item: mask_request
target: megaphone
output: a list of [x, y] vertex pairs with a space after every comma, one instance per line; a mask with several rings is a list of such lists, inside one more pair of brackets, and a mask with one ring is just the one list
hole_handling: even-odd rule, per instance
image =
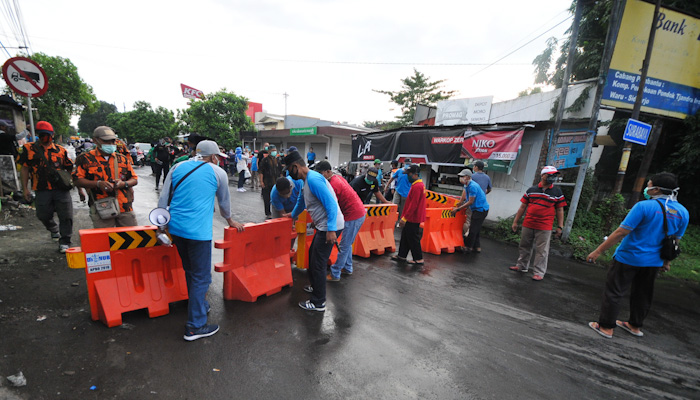
[[164, 208], [155, 208], [150, 212], [149, 217], [150, 222], [154, 225], [161, 227], [166, 226], [170, 222], [171, 216], [168, 210]]

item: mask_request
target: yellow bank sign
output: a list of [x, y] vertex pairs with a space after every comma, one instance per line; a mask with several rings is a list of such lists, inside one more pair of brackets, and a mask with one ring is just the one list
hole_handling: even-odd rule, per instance
[[[661, 7], [658, 19], [654, 22], [657, 29], [642, 101], [642, 111], [655, 114], [681, 118], [695, 114], [700, 108], [700, 19]], [[635, 101], [640, 81], [640, 73], [645, 54], [655, 5], [636, 0], [627, 0], [603, 95], [603, 104], [621, 108], [632, 109]]]

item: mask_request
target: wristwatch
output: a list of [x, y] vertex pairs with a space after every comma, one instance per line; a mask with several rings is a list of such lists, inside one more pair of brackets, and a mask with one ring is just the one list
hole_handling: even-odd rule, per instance
[[125, 184], [124, 188], [127, 189], [129, 188], [129, 185], [127, 181], [124, 182]]

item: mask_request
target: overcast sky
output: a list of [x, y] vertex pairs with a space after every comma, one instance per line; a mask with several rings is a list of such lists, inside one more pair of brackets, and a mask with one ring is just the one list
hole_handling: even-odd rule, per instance
[[[209, 93], [223, 88], [262, 104], [265, 111], [284, 115], [286, 91], [288, 113], [360, 124], [364, 121], [389, 120], [401, 113], [385, 96], [371, 89], [400, 90], [401, 79], [413, 74], [414, 67], [434, 80], [445, 79], [444, 89], [457, 91], [456, 99], [493, 95], [496, 102], [516, 97], [518, 92], [534, 85], [532, 59], [543, 50], [548, 37], [562, 38], [572, 22], [567, 11], [571, 0], [403, 1], [365, 0], [147, 1], [77, 1], [27, 0], [20, 3], [32, 51], [68, 58], [76, 65], [83, 80], [92, 86], [97, 97], [129, 111], [135, 101], [141, 100], [173, 110], [187, 107], [179, 86], [183, 83]], [[3, 6], [0, 21], [0, 41], [6, 46], [17, 46], [17, 41], [7, 23]], [[558, 24], [559, 25], [493, 66], [485, 67]], [[8, 56], [2, 51], [0, 59], [3, 63]]]

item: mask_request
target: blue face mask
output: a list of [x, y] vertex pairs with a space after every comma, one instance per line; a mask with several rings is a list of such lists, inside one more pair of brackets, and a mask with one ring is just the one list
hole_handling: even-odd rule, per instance
[[271, 154], [273, 157], [277, 156], [277, 151], [272, 151]]
[[117, 149], [117, 145], [113, 144], [113, 145], [102, 144], [101, 146], [101, 150], [107, 154], [113, 154]]

